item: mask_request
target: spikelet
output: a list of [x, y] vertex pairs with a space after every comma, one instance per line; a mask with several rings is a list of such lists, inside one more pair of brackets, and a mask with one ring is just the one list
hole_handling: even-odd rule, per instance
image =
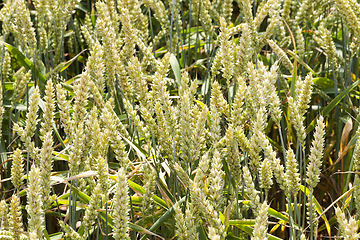
[[249, 153], [251, 157], [250, 165], [254, 167], [254, 169], [258, 169], [260, 165], [259, 156], [259, 152], [260, 154], [263, 138], [265, 137], [264, 133], [265, 125], [265, 114], [266, 112], [264, 98], [261, 94], [259, 97], [259, 101], [262, 106], [260, 106], [259, 111], [258, 109], [256, 120], [255, 119], [252, 121], [253, 129], [253, 134], [250, 140], [250, 151]]
[[[223, 151], [227, 161], [231, 170], [231, 174], [236, 183], [240, 183], [241, 179], [241, 165], [239, 157], [240, 154], [238, 148], [238, 144], [236, 140], [240, 137], [239, 136], [235, 131], [235, 130], [232, 125], [230, 125], [226, 132], [225, 136], [222, 138], [223, 144], [220, 141], [219, 145], [223, 145], [225, 147]], [[246, 138], [244, 134], [243, 136], [241, 136], [244, 141], [244, 145], [243, 148], [248, 147], [248, 141], [245, 140]]]
[[282, 12], [281, 14], [284, 19], [288, 22], [288, 21], [290, 17], [291, 3], [292, 5], [293, 0], [284, 0]]
[[[206, 130], [204, 126], [205, 126], [207, 119], [207, 117], [208, 109], [206, 105], [201, 109], [201, 112], [193, 111], [196, 115], [194, 114], [193, 118], [195, 121], [194, 120], [194, 125], [193, 134], [191, 138], [192, 142], [192, 145], [190, 155], [191, 155], [193, 159], [195, 159], [199, 158], [206, 148], [205, 142], [205, 138]], [[194, 110], [199, 109], [196, 107], [194, 107]]]
[[120, 168], [117, 173], [116, 183], [115, 188], [115, 193], [114, 200], [115, 198], [114, 211], [114, 236], [115, 240], [117, 240], [126, 239], [128, 232], [129, 213], [128, 204], [129, 199], [128, 194], [129, 189], [125, 171], [124, 168]]
[[64, 235], [67, 236], [74, 240], [83, 240], [83, 238], [72, 228], [67, 224], [61, 220], [59, 220], [59, 224], [60, 226], [66, 234]]
[[[280, 16], [279, 13], [280, 10], [278, 10], [278, 13], [273, 16], [269, 19], [269, 23], [264, 34], [261, 35], [256, 41], [256, 52], [259, 52], [264, 45], [265, 45], [267, 41], [273, 41], [271, 40], [267, 40], [273, 37], [277, 37], [277, 35], [280, 41], [285, 34], [285, 30]], [[273, 49], [275, 48], [271, 47], [277, 54], [282, 54], [282, 49], [278, 46], [277, 45], [278, 49]]]
[[160, 102], [157, 101], [155, 104], [155, 108], [154, 108], [156, 116], [157, 116], [157, 124], [159, 128], [159, 132], [158, 138], [159, 144], [162, 148], [160, 149], [162, 153], [167, 155], [168, 156], [172, 156], [173, 148], [172, 142], [172, 138], [169, 129], [168, 131], [169, 122], [165, 120], [165, 118]]
[[91, 146], [89, 147], [91, 148], [90, 153], [90, 159], [89, 164], [90, 169], [95, 169], [96, 159], [99, 157], [105, 157], [108, 145], [107, 143], [110, 133], [107, 129], [101, 129], [100, 123], [98, 119], [98, 111], [97, 107], [93, 107], [90, 114], [89, 118], [86, 124], [88, 128], [90, 133], [90, 137], [91, 141], [89, 141]]
[[[2, 66], [3, 76], [3, 81], [10, 81], [12, 76], [12, 70], [13, 72], [11, 65], [11, 58], [8, 50], [6, 48], [4, 54]], [[16, 90], [15, 87], [14, 89]], [[1, 90], [2, 92], [2, 89]]]
[[188, 188], [190, 188], [191, 180], [186, 172], [182, 167], [180, 164], [176, 163], [173, 166], [178, 176], [178, 177], [184, 185], [185, 189]]
[[[90, 92], [92, 93], [95, 100], [99, 107], [103, 107], [104, 102], [103, 97], [105, 89], [105, 76], [104, 78], [105, 70], [104, 53], [103, 48], [97, 40], [95, 43], [94, 41], [94, 47], [88, 60], [87, 64], [88, 68], [87, 68], [89, 72], [91, 81], [89, 83]], [[93, 83], [94, 85], [90, 84]]]
[[189, 204], [188, 202], [185, 212], [185, 221], [187, 225], [187, 235], [189, 238], [187, 239], [193, 240], [197, 240], [198, 238], [197, 227], [197, 217], [195, 208], [194, 204], [190, 202]]
[[54, 122], [53, 117], [54, 119], [55, 102], [54, 104], [55, 100], [54, 88], [52, 79], [49, 79], [47, 82], [45, 91], [45, 95], [44, 100], [45, 100], [44, 104], [43, 115], [44, 122], [42, 124], [41, 122], [42, 129], [40, 130], [41, 134], [45, 135], [47, 132], [52, 133], [52, 130]]
[[141, 211], [143, 215], [144, 220], [146, 218], [144, 217], [151, 215], [156, 210], [156, 206], [154, 205], [152, 201], [152, 197], [155, 192], [156, 188], [155, 182], [156, 178], [156, 172], [153, 168], [149, 163], [147, 163], [143, 165], [143, 171], [144, 183], [143, 187], [145, 192], [143, 196]]
[[20, 202], [20, 201], [19, 197], [15, 194], [11, 197], [9, 208], [9, 227], [14, 230], [12, 230], [12, 235], [14, 240], [19, 240], [20, 238], [18, 231], [22, 231], [23, 230], [22, 217]]
[[205, 217], [209, 222], [211, 226], [215, 228], [216, 232], [216, 234], [220, 235], [220, 236], [222, 240], [225, 236], [225, 228], [220, 219], [218, 215], [218, 214], [210, 203], [208, 199], [207, 199], [203, 190], [195, 181], [191, 181], [190, 186], [190, 192], [192, 199], [193, 204], [194, 202], [194, 208], [203, 213]]
[[22, 156], [22, 152], [20, 149], [16, 149], [14, 152], [12, 165], [11, 168], [11, 179], [14, 186], [19, 192], [21, 187], [23, 182], [22, 178], [24, 169], [24, 165]]
[[138, 132], [140, 138], [144, 138], [146, 143], [150, 144], [150, 135], [148, 127], [142, 122], [134, 109], [133, 105], [127, 100], [124, 100], [124, 104], [125, 108], [127, 111], [127, 113], [132, 121], [134, 125], [134, 126]]
[[294, 100], [291, 96], [288, 97], [288, 101], [290, 112], [290, 119], [293, 124], [294, 124], [294, 128], [295, 128], [297, 132], [297, 136], [301, 143], [302, 144], [304, 144], [304, 139], [305, 141], [306, 135], [305, 128], [303, 124], [304, 118], [302, 115], [300, 115], [299, 109]]
[[212, 144], [213, 144], [215, 148], [216, 148], [221, 138], [221, 127], [220, 125], [221, 117], [220, 113], [215, 105], [211, 105], [211, 121], [210, 132]]
[[264, 4], [262, 4], [260, 9], [258, 9], [256, 15], [254, 19], [254, 25], [255, 29], [258, 29], [260, 25], [263, 21], [267, 14], [272, 15], [274, 14], [268, 12], [275, 11], [280, 7], [278, 6], [280, 1], [278, 0], [269, 0]]
[[305, 20], [308, 19], [308, 13], [311, 12], [312, 2], [311, 0], [304, 0], [301, 5], [299, 9], [295, 18], [296, 23], [300, 23], [300, 22]]
[[124, 144], [121, 136], [128, 137], [128, 133], [124, 126], [117, 116], [113, 110], [111, 105], [111, 101], [107, 101], [104, 108], [102, 109], [102, 113], [101, 118], [103, 122], [104, 126], [109, 132], [110, 145], [114, 152], [115, 152], [116, 158], [119, 162], [121, 167], [126, 167], [128, 163], [128, 161], [125, 150], [125, 144]]
[[16, 123], [14, 125], [14, 129], [20, 137], [21, 141], [23, 142], [27, 149], [31, 158], [36, 159], [37, 159], [35, 145], [31, 138], [34, 136], [38, 119], [37, 120], [38, 105], [40, 98], [39, 89], [36, 87], [31, 95], [30, 98], [29, 108], [26, 121], [26, 125], [25, 130]]
[[[148, 48], [140, 37], [139, 38], [138, 31], [134, 29], [131, 23], [129, 13], [127, 9], [126, 8], [122, 8], [120, 9], [121, 17], [121, 23], [123, 24], [123, 28], [122, 28], [125, 34], [127, 39], [132, 39], [132, 42], [135, 42], [141, 51], [145, 56], [146, 60], [144, 60], [144, 64], [149, 65], [156, 66], [158, 61], [156, 60], [149, 47]], [[158, 68], [158, 67], [159, 66], [155, 67]]]
[[194, 240], [198, 239], [197, 227], [196, 220], [198, 216], [197, 211], [194, 210], [194, 206], [193, 203], [189, 202], [186, 203], [186, 207], [185, 214], [183, 214], [177, 201], [177, 203], [174, 204], [175, 216], [177, 230], [177, 234], [180, 239], [187, 239]]
[[253, 235], [251, 238], [253, 240], [267, 240], [267, 222], [268, 218], [267, 213], [269, 207], [265, 201], [264, 203], [262, 203], [260, 208], [259, 215], [256, 217], [254, 226]]
[[315, 129], [314, 138], [311, 149], [310, 150], [309, 162], [307, 166], [306, 176], [307, 175], [306, 181], [309, 187], [309, 189], [313, 189], [318, 184], [320, 175], [320, 170], [324, 148], [324, 142], [325, 127], [324, 120], [322, 116], [321, 115], [317, 121], [317, 125]]
[[96, 42], [94, 38], [94, 30], [89, 14], [86, 14], [85, 17], [85, 23], [80, 27], [82, 35], [83, 35], [84, 39], [86, 42], [90, 50], [94, 50], [95, 42]]
[[131, 58], [131, 62], [127, 67], [128, 73], [132, 83], [133, 87], [134, 94], [137, 98], [140, 103], [144, 106], [149, 107], [151, 102], [148, 91], [148, 84], [139, 60], [136, 56]]
[[42, 195], [40, 194], [41, 190], [41, 183], [40, 168], [33, 166], [29, 174], [29, 185], [27, 193], [28, 195], [28, 200], [27, 211], [30, 216], [28, 226], [28, 230], [36, 234], [37, 238], [42, 239], [44, 230], [44, 212], [42, 204]]
[[356, 8], [354, 8], [348, 3], [352, 3], [350, 1], [342, 0], [336, 0], [336, 5], [338, 9], [338, 11], [346, 21], [347, 22], [350, 29], [353, 33], [355, 42], [353, 43], [358, 46], [359, 46], [360, 36], [360, 31], [359, 18], [356, 14]]
[[180, 144], [181, 157], [186, 163], [191, 157], [190, 152], [191, 154], [191, 144], [192, 146], [191, 138], [188, 137], [192, 135], [193, 129], [193, 120], [191, 115], [192, 111], [192, 100], [193, 96], [188, 86], [188, 82], [189, 80], [188, 76], [183, 76], [182, 83], [179, 90], [180, 99], [179, 114], [179, 121], [178, 125], [179, 131], [177, 135], [178, 141], [179, 146]]
[[131, 24], [133, 24], [133, 26], [136, 26], [139, 31], [140, 37], [143, 39], [148, 39], [149, 35], [148, 24], [148, 17], [142, 13], [141, 8], [141, 2], [137, 0], [133, 0], [131, 1], [119, 1], [117, 5], [117, 8], [121, 11], [122, 8], [127, 8], [129, 12]]
[[242, 77], [238, 77], [236, 82], [237, 84], [237, 88], [235, 96], [233, 102], [232, 107], [230, 121], [234, 126], [235, 127], [239, 126], [243, 126], [244, 122], [240, 121], [242, 120], [241, 116], [245, 113], [242, 112], [245, 110], [244, 103], [245, 94], [247, 90], [247, 87], [245, 81]]
[[96, 168], [98, 175], [99, 180], [101, 188], [101, 190], [103, 193], [107, 193], [109, 181], [108, 174], [108, 164], [105, 158], [101, 156], [96, 159]]
[[322, 22], [319, 27], [317, 31], [315, 33], [314, 38], [321, 48], [324, 49], [324, 50], [327, 55], [328, 59], [330, 63], [336, 63], [337, 59], [336, 49], [334, 41], [332, 39], [331, 33], [326, 27], [324, 23], [325, 22]]
[[46, 133], [43, 137], [43, 144], [40, 155], [40, 161], [39, 165], [40, 171], [41, 183], [40, 181], [42, 195], [42, 199], [44, 203], [44, 207], [46, 208], [49, 203], [51, 182], [50, 180], [52, 169], [53, 158], [52, 154], [53, 150], [52, 144], [53, 146], [53, 139], [52, 141], [51, 131]]
[[309, 107], [308, 103], [309, 104], [311, 99], [311, 95], [313, 87], [312, 88], [313, 80], [312, 75], [310, 72], [305, 78], [305, 79], [302, 85], [299, 89], [300, 90], [297, 97], [297, 106], [299, 110], [298, 110], [300, 115], [303, 116], [305, 115], [306, 111]]
[[313, 196], [313, 192], [311, 192], [308, 200], [306, 203], [307, 213], [306, 211], [307, 218], [307, 222], [309, 225], [313, 230], [313, 235], [316, 236], [317, 236], [318, 221], [317, 217], [318, 215], [316, 209], [315, 199]]
[[287, 187], [287, 191], [296, 196], [300, 187], [300, 176], [298, 168], [298, 163], [297, 163], [295, 155], [292, 149], [290, 147], [286, 153], [287, 165], [286, 163], [287, 168], [285, 174], [286, 183]]
[[184, 214], [183, 214], [182, 210], [181, 210], [178, 202], [176, 202], [173, 206], [175, 213], [175, 220], [176, 230], [176, 234], [179, 240], [186, 240], [188, 239], [187, 230], [187, 223], [185, 220]]
[[209, 197], [211, 200], [215, 209], [219, 212], [223, 204], [223, 188], [224, 180], [223, 180], [225, 175], [224, 171], [222, 169], [223, 166], [222, 161], [220, 154], [218, 150], [215, 150], [213, 156], [211, 163], [211, 167], [209, 177], [210, 180], [209, 185]]
[[304, 37], [302, 33], [302, 29], [301, 28], [297, 28], [296, 33], [296, 42], [297, 54], [300, 59], [304, 59], [305, 57], [305, 41]]
[[214, 227], [209, 226], [209, 235], [208, 235], [210, 240], [218, 240], [222, 239], [220, 237], [220, 235], [218, 235]]
[[253, 20], [252, 11], [252, 5], [253, 7], [252, 1], [248, 0], [236, 0], [240, 8], [244, 14], [245, 22], [250, 25], [250, 22], [251, 24]]
[[5, 200], [1, 200], [0, 203], [0, 229], [4, 229], [2, 228], [7, 227], [9, 226], [9, 215], [8, 211], [9, 213], [8, 205], [7, 205]]
[[[251, 59], [254, 53], [254, 44], [252, 36], [252, 31], [249, 24], [243, 23], [241, 24], [240, 24], [242, 33], [241, 37], [239, 40], [239, 45], [235, 46], [236, 47], [236, 51], [239, 55], [235, 56], [236, 64], [237, 67], [233, 70], [235, 71], [237, 75], [242, 75], [242, 71], [246, 69], [246, 64], [251, 61]], [[231, 30], [229, 34], [232, 34]]]
[[110, 89], [114, 89], [116, 68], [120, 62], [119, 54], [117, 51], [115, 43], [112, 39], [116, 39], [116, 30], [114, 29], [114, 25], [110, 15], [109, 15], [107, 7], [104, 2], [97, 2], [96, 5], [98, 12], [98, 19], [96, 22], [96, 27], [103, 44], [103, 49], [107, 49], [107, 51], [104, 51], [104, 55], [105, 71], [107, 75], [107, 84]]
[[[202, 5], [200, 13], [200, 20], [203, 28], [204, 28], [207, 37], [208, 36], [212, 33], [213, 28], [212, 22], [212, 18], [211, 14], [215, 14], [217, 12], [215, 11], [211, 11], [212, 5], [212, 3], [208, 0], [204, 0], [200, 2]], [[217, 17], [219, 20], [218, 16], [214, 16]]]
[[255, 186], [249, 170], [247, 166], [246, 165], [243, 169], [243, 175], [246, 188], [248, 192], [249, 199], [250, 199], [251, 206], [254, 212], [255, 217], [259, 216], [260, 210], [260, 205], [259, 207], [260, 201], [260, 199], [258, 194], [255, 188]]
[[23, 69], [19, 69], [21, 70], [16, 74], [15, 75], [16, 79], [13, 86], [14, 90], [11, 100], [13, 105], [17, 102], [19, 97], [23, 94], [26, 88], [26, 86], [30, 80], [32, 75], [31, 72], [31, 70], [27, 71], [25, 75]]
[[101, 184], [98, 182], [92, 193], [90, 201], [85, 211], [84, 216], [82, 220], [82, 224], [84, 225], [85, 231], [83, 232], [87, 233], [96, 222], [97, 216], [98, 218], [98, 214], [97, 210], [99, 206], [99, 204], [103, 196], [103, 192], [101, 188]]
[[272, 120], [280, 127], [280, 123], [282, 116], [282, 111], [280, 107], [281, 105], [281, 101], [278, 95], [275, 91], [272, 91], [270, 95], [270, 99], [269, 108], [271, 115]]
[[266, 137], [264, 133], [260, 132], [259, 134], [259, 138], [261, 143], [261, 147], [264, 151], [264, 153], [265, 157], [269, 159], [274, 175], [281, 189], [285, 190], [286, 188], [286, 181], [284, 175], [284, 168], [282, 164], [280, 163], [280, 159], [276, 157], [276, 153], [273, 149], [269, 141]]
[[74, 124], [79, 126], [83, 123], [86, 118], [86, 107], [88, 100], [88, 94], [90, 78], [90, 75], [88, 71], [86, 71], [81, 74], [80, 80], [78, 84], [74, 86], [74, 99], [75, 99], [73, 108], [74, 112], [73, 114]]
[[[357, 210], [357, 212], [360, 212], [360, 179], [358, 175], [355, 175], [354, 184], [354, 191], [353, 195], [354, 197], [355, 206]], [[358, 216], [357, 218], [359, 218]]]
[[232, 2], [234, 1], [231, 0], [225, 0], [224, 2], [223, 0], [222, 7], [222, 15], [226, 21], [228, 25], [229, 24], [231, 23], [231, 19], [233, 10]]
[[229, 108], [228, 104], [223, 96], [220, 84], [216, 81], [215, 80], [212, 84], [211, 101], [212, 102], [211, 104], [215, 105], [219, 112], [225, 115], [225, 116], [229, 116]]
[[292, 63], [289, 59], [285, 52], [272, 40], [267, 40], [267, 42], [269, 45], [278, 56], [280, 60], [284, 66], [285, 67], [286, 67], [291, 73], [293, 69], [293, 65]]
[[348, 221], [345, 216], [345, 215], [340, 208], [335, 208], [335, 211], [337, 219], [339, 223], [340, 235], [346, 240], [356, 240], [360, 238], [360, 234], [357, 233], [358, 227], [356, 221], [354, 217], [350, 217], [350, 218]]
[[229, 40], [228, 40], [230, 36], [229, 31], [229, 29], [227, 28], [225, 19], [222, 17], [220, 18], [221, 32], [218, 38], [218, 39], [220, 46], [220, 47], [214, 59], [214, 62], [212, 66], [212, 71], [214, 74], [218, 74], [218, 69], [219, 71], [220, 67], [223, 73], [223, 77], [227, 80], [228, 85], [234, 73], [234, 56], [232, 53], [235, 51], [233, 50], [234, 46], [233, 41]]
[[67, 136], [67, 137], [71, 139], [72, 135], [73, 125], [74, 125], [73, 120], [70, 115], [70, 103], [66, 98], [66, 93], [65, 89], [60, 85], [62, 84], [58, 84], [56, 85], [57, 97], [57, 104], [59, 108], [60, 117], [61, 123]]
[[14, 36], [24, 52], [26, 51], [32, 57], [36, 50], [36, 43], [35, 30], [32, 23], [30, 15], [30, 11], [27, 7], [25, 1], [21, 0], [16, 0], [14, 1], [8, 1], [7, 5], [8, 4], [12, 5], [9, 7], [11, 8], [10, 12], [4, 14], [8, 14], [11, 16], [7, 24], [10, 26], [10, 30]]
[[268, 158], [265, 158], [263, 162], [261, 163], [259, 181], [260, 179], [260, 187], [266, 189], [264, 190], [269, 190], [271, 187], [273, 183], [272, 178], [273, 174], [270, 162]]

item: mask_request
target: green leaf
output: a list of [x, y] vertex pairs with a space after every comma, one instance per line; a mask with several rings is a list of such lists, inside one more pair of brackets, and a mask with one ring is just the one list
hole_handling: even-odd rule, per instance
[[45, 85], [47, 80], [38, 70], [39, 69], [36, 69], [33, 63], [21, 53], [18, 49], [11, 45], [3, 42], [3, 44], [7, 47], [9, 51], [12, 55], [17, 61], [20, 65], [24, 67], [28, 70], [34, 70], [37, 75], [40, 81]]
[[171, 54], [170, 57], [170, 63], [175, 76], [176, 81], [180, 87], [181, 81], [181, 75], [179, 63], [177, 59], [174, 54]]
[[243, 238], [238, 237], [231, 235], [229, 235], [233, 233], [231, 233], [229, 234], [226, 236], [226, 240], [243, 240]]
[[236, 226], [244, 225], [245, 226], [253, 226], [255, 224], [255, 220], [253, 219], [239, 219], [235, 220], [229, 220], [229, 225]]
[[360, 82], [360, 80], [359, 80], [355, 82], [346, 89], [343, 91], [325, 107], [321, 113], [311, 122], [306, 131], [307, 135], [309, 133], [315, 128], [316, 122], [320, 115], [324, 116], [324, 117], [328, 115], [340, 102], [345, 96], [357, 86]]
[[[167, 210], [167, 212], [162, 215], [150, 228], [149, 231], [154, 231], [156, 230], [170, 218], [175, 212], [174, 208], [172, 206], [171, 208]], [[184, 197], [178, 201], [179, 205], [185, 200], [185, 197]], [[146, 239], [146, 235], [145, 235], [140, 239], [142, 240]]]
[[316, 75], [316, 74], [307, 64], [292, 51], [287, 49], [284, 50], [293, 57], [296, 58], [297, 61], [302, 65], [309, 71], [313, 74]]
[[128, 223], [130, 228], [133, 230], [138, 232], [141, 233], [145, 234], [142, 239], [144, 238], [145, 240], [146, 235], [152, 235], [164, 240], [166, 239], [162, 237], [146, 229], [142, 227], [132, 223]]
[[63, 233], [62, 232], [58, 232], [58, 233], [51, 234], [49, 235], [50, 239], [51, 240], [59, 240], [63, 238]]
[[[313, 200], [314, 203], [316, 207], [316, 211], [320, 214], [323, 219], [325, 223], [325, 225], [327, 229], [329, 236], [331, 236], [331, 230], [330, 225], [327, 218], [325, 214], [322, 214], [323, 212], [321, 205], [319, 203], [315, 197], [316, 196], [312, 196]], [[300, 185], [300, 190], [305, 193], [307, 197], [310, 197], [310, 192], [308, 188], [304, 189], [306, 188], [302, 185]]]
[[81, 54], [87, 50], [88, 49], [85, 49], [83, 50], [78, 54], [74, 57], [68, 61], [67, 62], [63, 62], [61, 63], [52, 70], [45, 75], [45, 77], [48, 77], [50, 74], [54, 74], [58, 72], [62, 72], [70, 66]]
[[292, 75], [291, 88], [290, 96], [291, 95], [295, 100], [295, 89], [297, 78], [297, 58], [295, 57], [294, 63]]
[[202, 240], [208, 240], [208, 238], [205, 231], [203, 221], [199, 222], [201, 223], [199, 227], [197, 228], [199, 235], [198, 234], [199, 238], [197, 239]]
[[89, 204], [89, 203], [91, 199], [89, 196], [82, 192], [78, 189], [76, 187], [72, 186], [72, 190], [81, 200], [87, 204]]
[[77, 4], [75, 8], [80, 10], [84, 12], [84, 13], [88, 13], [86, 12], [88, 11], [86, 7], [83, 6], [83, 4]]
[[[270, 207], [269, 206], [268, 211], [269, 216], [276, 218], [276, 219], [286, 221], [284, 222], [289, 223], [289, 221], [288, 217], [281, 213]], [[251, 205], [250, 206], [250, 201], [246, 200], [244, 201], [242, 201], [242, 203], [250, 207]], [[293, 226], [298, 227], [296, 224]]]
[[[135, 191], [142, 194], [145, 194], [145, 192], [144, 188], [134, 182], [130, 180], [128, 180], [129, 186], [131, 188]], [[166, 209], [168, 209], [168, 207], [165, 201], [158, 197], [159, 196], [153, 195], [153, 197], [152, 197], [154, 201]]]
[[138, 156], [142, 158], [142, 160], [146, 161], [146, 156], [147, 155], [143, 154], [147, 152], [145, 151], [142, 149], [141, 150], [139, 145], [135, 144], [125, 137], [123, 136], [121, 136], [135, 151], [138, 155]]
[[318, 78], [313, 78], [312, 80], [314, 84], [319, 85], [325, 88], [335, 87], [334, 86], [334, 82], [331, 80], [325, 77], [316, 77]]
[[3, 107], [4, 106], [6, 108], [11, 108], [16, 109], [20, 111], [26, 111], [27, 109], [27, 107], [23, 104], [19, 103], [15, 103], [13, 106], [10, 101], [4, 101]]
[[48, 233], [46, 229], [44, 229], [44, 236], [46, 240], [50, 240], [49, 234]]
[[[246, 225], [239, 225], [235, 226], [237, 227], [245, 232], [251, 236], [252, 236], [253, 228], [250, 227]], [[267, 234], [268, 239], [271, 240], [282, 240], [282, 239], [277, 237], [270, 234]]]

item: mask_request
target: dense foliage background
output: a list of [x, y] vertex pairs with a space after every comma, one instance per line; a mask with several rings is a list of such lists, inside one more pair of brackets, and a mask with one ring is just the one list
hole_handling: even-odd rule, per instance
[[0, 13], [1, 29], [0, 73], [2, 85], [0, 95], [1, 131], [0, 158], [1, 166], [0, 239], [258, 239], [323, 239], [334, 238], [359, 239], [360, 179], [359, 109], [359, 84], [360, 4], [355, 0], [221, 0], [9, 0], [2, 1]]

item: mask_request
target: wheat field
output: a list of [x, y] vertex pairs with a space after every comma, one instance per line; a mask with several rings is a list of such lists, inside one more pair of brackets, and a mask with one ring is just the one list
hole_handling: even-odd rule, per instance
[[153, 240], [224, 240], [335, 239], [360, 240], [360, 148], [359, 105], [360, 3], [355, 0], [45, 0], [2, 0], [0, 6], [0, 75], [1, 79], [0, 98], [0, 239], [93, 240]]

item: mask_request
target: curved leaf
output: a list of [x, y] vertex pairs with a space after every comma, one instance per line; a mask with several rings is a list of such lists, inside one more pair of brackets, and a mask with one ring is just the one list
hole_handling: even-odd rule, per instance
[[33, 63], [21, 53], [18, 49], [11, 45], [7, 43], [2, 42], [7, 48], [12, 55], [17, 61], [20, 65], [24, 67], [28, 70], [34, 70], [37, 75], [40, 81], [45, 85], [47, 80], [40, 72], [38, 69], [36, 69]]
[[346, 89], [343, 91], [335, 98], [330, 102], [328, 106], [326, 106], [320, 114], [315, 118], [313, 120], [310, 124], [306, 130], [307, 135], [309, 133], [315, 128], [316, 122], [320, 115], [324, 116], [324, 117], [328, 115], [340, 102], [344, 97], [360, 83], [360, 80], [359, 80], [355, 82]]

